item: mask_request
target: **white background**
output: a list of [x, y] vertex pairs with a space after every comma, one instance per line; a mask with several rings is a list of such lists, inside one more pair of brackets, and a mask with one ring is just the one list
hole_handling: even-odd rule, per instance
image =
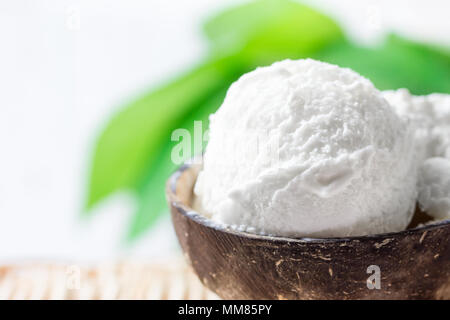
[[[239, 1], [183, 0], [134, 1], [90, 0], [83, 1], [53, 0], [0, 0], [0, 263], [28, 260], [95, 261], [129, 257], [143, 259], [170, 254], [177, 249], [168, 218], [162, 220], [158, 228], [144, 237], [134, 247], [123, 247], [123, 235], [132, 207], [132, 201], [125, 195], [111, 199], [101, 206], [91, 220], [83, 221], [79, 219], [85, 190], [87, 170], [94, 139], [110, 115], [123, 103], [144, 90], [170, 78], [200, 59], [206, 52], [206, 45], [199, 31], [201, 23], [210, 14]], [[362, 1], [351, 0], [338, 1], [306, 1], [338, 19], [354, 39], [367, 43], [376, 41], [385, 29], [394, 30], [416, 39], [450, 45], [450, 25], [448, 0]]]

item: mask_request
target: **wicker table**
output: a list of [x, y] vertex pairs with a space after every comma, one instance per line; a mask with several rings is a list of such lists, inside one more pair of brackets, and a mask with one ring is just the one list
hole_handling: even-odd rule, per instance
[[186, 264], [180, 259], [173, 259], [149, 264], [128, 262], [99, 265], [93, 267], [65, 264], [27, 264], [0, 266], [0, 300], [11, 299], [136, 299], [219, 299], [216, 295], [204, 287]]

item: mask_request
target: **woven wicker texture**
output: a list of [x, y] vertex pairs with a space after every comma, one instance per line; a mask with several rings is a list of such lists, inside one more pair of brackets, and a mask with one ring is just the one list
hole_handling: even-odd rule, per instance
[[81, 299], [85, 300], [100, 299], [219, 299], [216, 295], [204, 287], [186, 264], [178, 259], [151, 264], [133, 263], [122, 263], [99, 265], [95, 267], [89, 267], [74, 265], [25, 264], [0, 267], [0, 300], [11, 299]]

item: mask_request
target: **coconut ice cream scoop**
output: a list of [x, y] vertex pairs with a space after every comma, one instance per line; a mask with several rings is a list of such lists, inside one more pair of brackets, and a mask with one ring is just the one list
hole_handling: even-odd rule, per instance
[[401, 89], [397, 90], [382, 91], [383, 96], [391, 105], [400, 117], [406, 119], [411, 123], [415, 131], [416, 146], [420, 156], [423, 160], [434, 157], [442, 157], [450, 159], [450, 94], [434, 93], [429, 95], [419, 96], [412, 95], [407, 89]]
[[386, 91], [382, 94], [401, 117], [410, 122], [414, 129], [415, 133], [417, 159], [420, 164], [418, 184], [418, 202], [422, 210], [427, 212], [427, 214], [437, 220], [450, 219], [450, 95], [438, 93], [422, 96], [417, 96], [411, 95], [407, 89], [398, 89], [400, 90]]
[[450, 160], [445, 158], [430, 158], [425, 161], [420, 168], [419, 175], [419, 195], [418, 200], [421, 208], [431, 216], [437, 220], [450, 219]]
[[308, 59], [294, 61], [286, 60], [258, 69], [243, 76], [231, 86], [221, 107], [211, 118], [208, 144], [204, 156], [203, 166], [195, 186], [196, 203], [200, 211], [216, 222], [250, 232], [292, 237], [331, 237], [354, 236], [405, 230], [413, 214], [417, 194], [416, 151], [413, 133], [408, 122], [400, 118], [370, 81], [350, 70]]

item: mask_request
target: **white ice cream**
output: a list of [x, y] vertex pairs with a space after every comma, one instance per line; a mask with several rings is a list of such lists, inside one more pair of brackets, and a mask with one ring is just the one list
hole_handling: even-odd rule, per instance
[[295, 61], [282, 61], [246, 74], [231, 86], [222, 106], [211, 118], [209, 143], [205, 151], [203, 169], [198, 176], [195, 192], [201, 210], [214, 221], [253, 232], [285, 236], [331, 237], [371, 234], [404, 230], [410, 221], [416, 201], [416, 151], [411, 127], [396, 114], [372, 83], [351, 70], [308, 59]]
[[403, 118], [410, 121], [415, 128], [416, 146], [418, 151], [420, 166], [418, 184], [418, 188], [419, 194], [418, 199], [421, 209], [425, 211], [436, 220], [450, 219], [450, 95], [446, 94], [433, 94], [425, 96], [413, 96], [405, 89], [393, 91], [384, 91], [383, 95], [398, 113]]
[[450, 160], [445, 158], [431, 158], [426, 160], [420, 168], [419, 183], [419, 197], [418, 199], [422, 209], [428, 213], [431, 216], [437, 220], [450, 219]]
[[450, 159], [450, 95], [436, 93], [424, 96], [417, 96], [411, 95], [407, 89], [400, 89], [395, 91], [385, 91], [382, 93], [385, 98], [402, 118], [407, 119], [416, 127], [416, 132], [417, 146], [422, 149], [422, 156], [424, 160], [431, 157], [445, 157]]

